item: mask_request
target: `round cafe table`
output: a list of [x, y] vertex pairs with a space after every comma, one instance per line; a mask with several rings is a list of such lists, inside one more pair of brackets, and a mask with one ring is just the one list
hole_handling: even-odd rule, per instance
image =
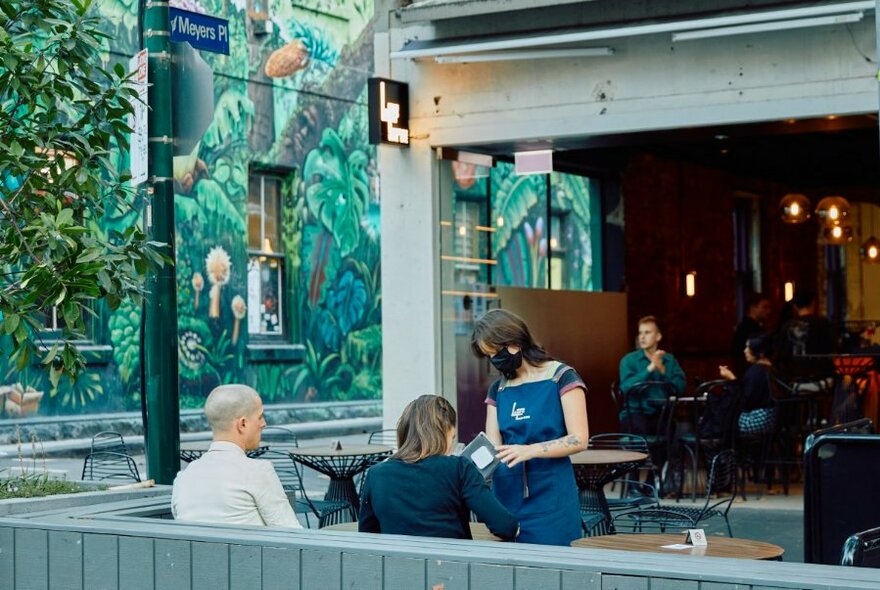
[[604, 491], [604, 486], [612, 480], [635, 469], [648, 458], [648, 454], [632, 451], [621, 450], [589, 449], [570, 456], [574, 469], [576, 482], [582, 496], [582, 504], [586, 503], [595, 507], [604, 517], [605, 529], [611, 533], [615, 533], [612, 518]]
[[655, 553], [767, 560], [781, 560], [784, 552], [782, 547], [769, 543], [747, 539], [709, 536], [707, 546], [693, 546], [686, 548], [667, 548], [663, 546], [683, 544], [684, 534], [619, 534], [577, 539], [571, 543], [571, 547], [582, 548], [605, 549]]
[[287, 449], [293, 460], [330, 477], [330, 483], [325, 497], [326, 501], [347, 501], [357, 511], [360, 504], [353, 477], [394, 452], [391, 446], [368, 445], [347, 445], [339, 449], [322, 446], [313, 446]]
[[[469, 523], [473, 540], [482, 541], [500, 541], [501, 539], [491, 533], [485, 524], [476, 522]], [[354, 522], [348, 522], [326, 526], [320, 530], [328, 530], [354, 532], [358, 532], [358, 523]]]

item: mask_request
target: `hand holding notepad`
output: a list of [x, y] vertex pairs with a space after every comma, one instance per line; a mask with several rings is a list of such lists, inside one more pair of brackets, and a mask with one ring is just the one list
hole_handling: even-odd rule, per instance
[[496, 456], [497, 450], [495, 446], [489, 438], [481, 431], [473, 440], [460, 451], [460, 456], [466, 457], [472, 461], [485, 479], [489, 478], [500, 463]]

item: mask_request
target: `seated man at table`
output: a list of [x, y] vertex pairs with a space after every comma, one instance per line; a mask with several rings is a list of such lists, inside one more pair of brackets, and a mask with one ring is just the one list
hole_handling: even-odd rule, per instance
[[[622, 430], [633, 434], [646, 435], [657, 435], [657, 420], [670, 391], [679, 394], [684, 391], [686, 384], [685, 374], [673, 355], [659, 348], [659, 344], [662, 338], [658, 320], [653, 316], [645, 316], [639, 320], [637, 340], [638, 348], [621, 359], [619, 367], [619, 387], [625, 396], [638, 396], [627, 399], [627, 406], [621, 409], [619, 416]], [[653, 464], [660, 468], [665, 460], [665, 445], [655, 448], [652, 458]], [[646, 388], [637, 388], [638, 384], [646, 381], [657, 381], [669, 383], [669, 389], [657, 385]], [[648, 475], [648, 483], [653, 483], [653, 472]]]
[[816, 391], [829, 388], [834, 372], [833, 361], [829, 358], [818, 359], [803, 358], [804, 355], [835, 353], [836, 338], [832, 324], [826, 317], [817, 314], [815, 292], [800, 289], [795, 292], [793, 300], [794, 316], [781, 327], [779, 337], [776, 343], [776, 359], [781, 374], [786, 381], [801, 381], [800, 391]]
[[207, 453], [193, 462], [176, 476], [172, 492], [172, 513], [175, 519], [185, 521], [262, 526], [303, 528], [298, 521], [271, 463], [248, 458], [245, 452], [259, 447], [262, 430], [265, 425], [262, 402], [257, 392], [246, 385], [223, 385], [214, 389], [206, 400], [205, 413], [213, 433], [213, 441]]

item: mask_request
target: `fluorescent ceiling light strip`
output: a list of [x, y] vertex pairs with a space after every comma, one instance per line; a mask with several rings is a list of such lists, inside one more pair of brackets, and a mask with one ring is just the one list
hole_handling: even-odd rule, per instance
[[609, 47], [596, 47], [594, 48], [566, 49], [510, 51], [497, 51], [434, 57], [436, 63], [465, 63], [488, 62], [559, 58], [588, 57], [598, 57], [614, 55], [614, 50]]
[[494, 41], [473, 42], [447, 46], [408, 50], [404, 49], [391, 53], [389, 58], [396, 59], [405, 58], [409, 59], [434, 57], [470, 53], [532, 48], [552, 45], [583, 42], [635, 36], [731, 26], [745, 24], [835, 14], [846, 12], [875, 10], [875, 0], [856, 1], [816, 6], [805, 6], [797, 8], [681, 21], [555, 34], [533, 37], [523, 37]]
[[858, 22], [865, 16], [862, 12], [848, 14], [827, 16], [813, 18], [770, 22], [719, 28], [674, 33], [672, 37], [673, 42], [718, 37], [772, 31], [777, 31]]

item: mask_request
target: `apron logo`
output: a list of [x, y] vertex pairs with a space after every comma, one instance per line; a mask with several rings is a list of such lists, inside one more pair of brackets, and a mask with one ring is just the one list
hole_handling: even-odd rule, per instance
[[512, 407], [511, 416], [516, 420], [525, 420], [530, 419], [530, 415], [525, 415], [525, 408], [516, 408], [516, 402], [514, 402]]

